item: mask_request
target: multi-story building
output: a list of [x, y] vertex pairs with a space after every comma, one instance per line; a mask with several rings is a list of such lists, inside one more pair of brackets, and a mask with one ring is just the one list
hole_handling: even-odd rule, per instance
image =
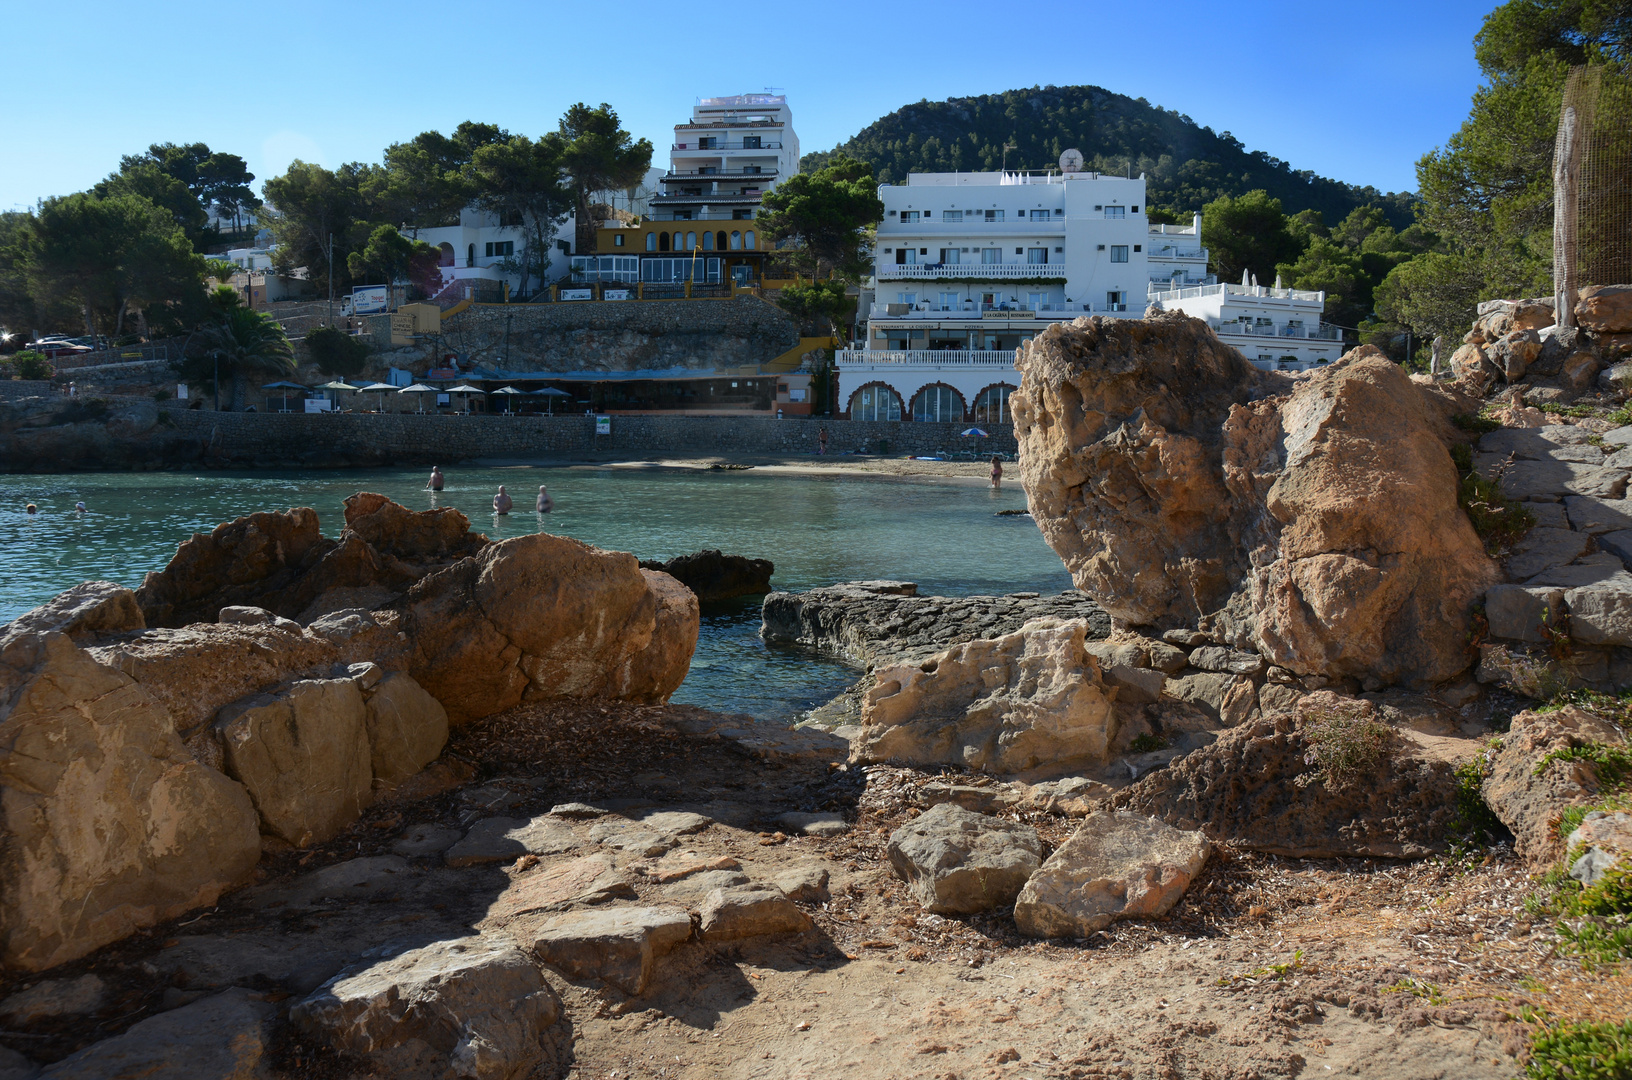
[[799, 169], [799, 144], [785, 96], [767, 93], [698, 99], [689, 121], [675, 125], [669, 166], [648, 202], [649, 216], [636, 223], [611, 222], [597, 233], [597, 254], [576, 257], [573, 266], [575, 280], [659, 285], [749, 283], [762, 278], [767, 247], [753, 224], [763, 195]]
[[[1335, 359], [1340, 347], [1318, 325], [1324, 294], [1217, 285], [1208, 274], [1199, 213], [1188, 226], [1148, 223], [1145, 180], [1085, 172], [1039, 174], [999, 173], [910, 174], [906, 183], [879, 187], [886, 211], [877, 233], [873, 282], [862, 294], [866, 341], [838, 355], [838, 407], [857, 419], [931, 419], [1007, 423], [1007, 397], [1018, 385], [1015, 350], [1051, 323], [1091, 315], [1139, 318], [1150, 301], [1204, 318], [1228, 341], [1261, 367], [1305, 367]], [[1274, 331], [1274, 349], [1260, 349], [1267, 327]]]

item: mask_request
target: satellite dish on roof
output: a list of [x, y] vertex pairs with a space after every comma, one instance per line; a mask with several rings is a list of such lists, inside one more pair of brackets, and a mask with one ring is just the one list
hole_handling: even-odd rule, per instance
[[1062, 172], [1067, 173], [1079, 172], [1083, 166], [1084, 158], [1080, 150], [1074, 149], [1067, 149], [1060, 155], [1059, 164]]

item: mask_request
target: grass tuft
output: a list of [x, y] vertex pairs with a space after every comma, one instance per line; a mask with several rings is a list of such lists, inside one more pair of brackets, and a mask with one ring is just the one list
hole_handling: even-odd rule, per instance
[[1371, 771], [1384, 755], [1395, 736], [1391, 728], [1371, 715], [1361, 702], [1339, 704], [1328, 708], [1310, 708], [1300, 715], [1300, 729], [1309, 747], [1305, 755], [1305, 764], [1313, 765], [1329, 787], [1335, 789], [1341, 787], [1358, 774]]

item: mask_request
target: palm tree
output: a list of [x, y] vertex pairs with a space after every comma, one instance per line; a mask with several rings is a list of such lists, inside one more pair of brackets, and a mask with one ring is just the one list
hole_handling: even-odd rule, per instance
[[293, 349], [282, 327], [261, 313], [248, 308], [236, 308], [223, 314], [218, 321], [199, 328], [195, 340], [206, 354], [215, 357], [219, 365], [226, 368], [232, 378], [232, 411], [241, 411], [243, 407], [246, 374], [280, 377], [287, 377], [296, 371]]

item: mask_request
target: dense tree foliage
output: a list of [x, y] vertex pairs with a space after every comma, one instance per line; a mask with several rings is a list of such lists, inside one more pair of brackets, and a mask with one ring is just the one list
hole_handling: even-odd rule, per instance
[[321, 371], [337, 377], [348, 377], [358, 375], [366, 364], [370, 351], [366, 342], [335, 327], [325, 326], [313, 329], [305, 335], [304, 342], [309, 356]]
[[771, 242], [792, 241], [791, 253], [796, 263], [813, 276], [835, 272], [845, 278], [855, 279], [865, 272], [867, 251], [873, 230], [885, 213], [871, 166], [840, 154], [832, 156], [823, 168], [790, 177], [764, 196], [758, 222], [762, 237]]
[[595, 231], [598, 221], [591, 207], [590, 196], [595, 192], [628, 188], [638, 183], [651, 166], [653, 147], [648, 139], [636, 140], [622, 129], [616, 112], [606, 102], [593, 109], [580, 102], [572, 106], [562, 118], [558, 129], [560, 166], [571, 179], [576, 199], [576, 251], [595, 251]]
[[242, 411], [250, 379], [278, 380], [294, 374], [296, 367], [292, 346], [281, 327], [269, 317], [248, 308], [233, 306], [200, 327], [190, 340], [187, 359], [183, 365], [183, 376], [188, 382], [213, 386], [215, 370], [219, 370], [224, 379], [230, 379], [232, 409]]
[[[1319, 177], [1259, 151], [1249, 151], [1228, 132], [1217, 133], [1176, 112], [1092, 86], [1047, 87], [908, 105], [874, 122], [835, 150], [872, 165], [880, 182], [901, 183], [909, 172], [1055, 168], [1063, 150], [1074, 147], [1084, 154], [1087, 168], [1104, 172], [1147, 176], [1149, 201], [1159, 220], [1186, 220], [1195, 209], [1222, 196], [1262, 190], [1293, 213], [1312, 208], [1337, 221], [1358, 205], [1378, 205], [1398, 229], [1411, 223], [1410, 198]], [[825, 165], [830, 153], [813, 153], [805, 156], [801, 171], [814, 171]]]

